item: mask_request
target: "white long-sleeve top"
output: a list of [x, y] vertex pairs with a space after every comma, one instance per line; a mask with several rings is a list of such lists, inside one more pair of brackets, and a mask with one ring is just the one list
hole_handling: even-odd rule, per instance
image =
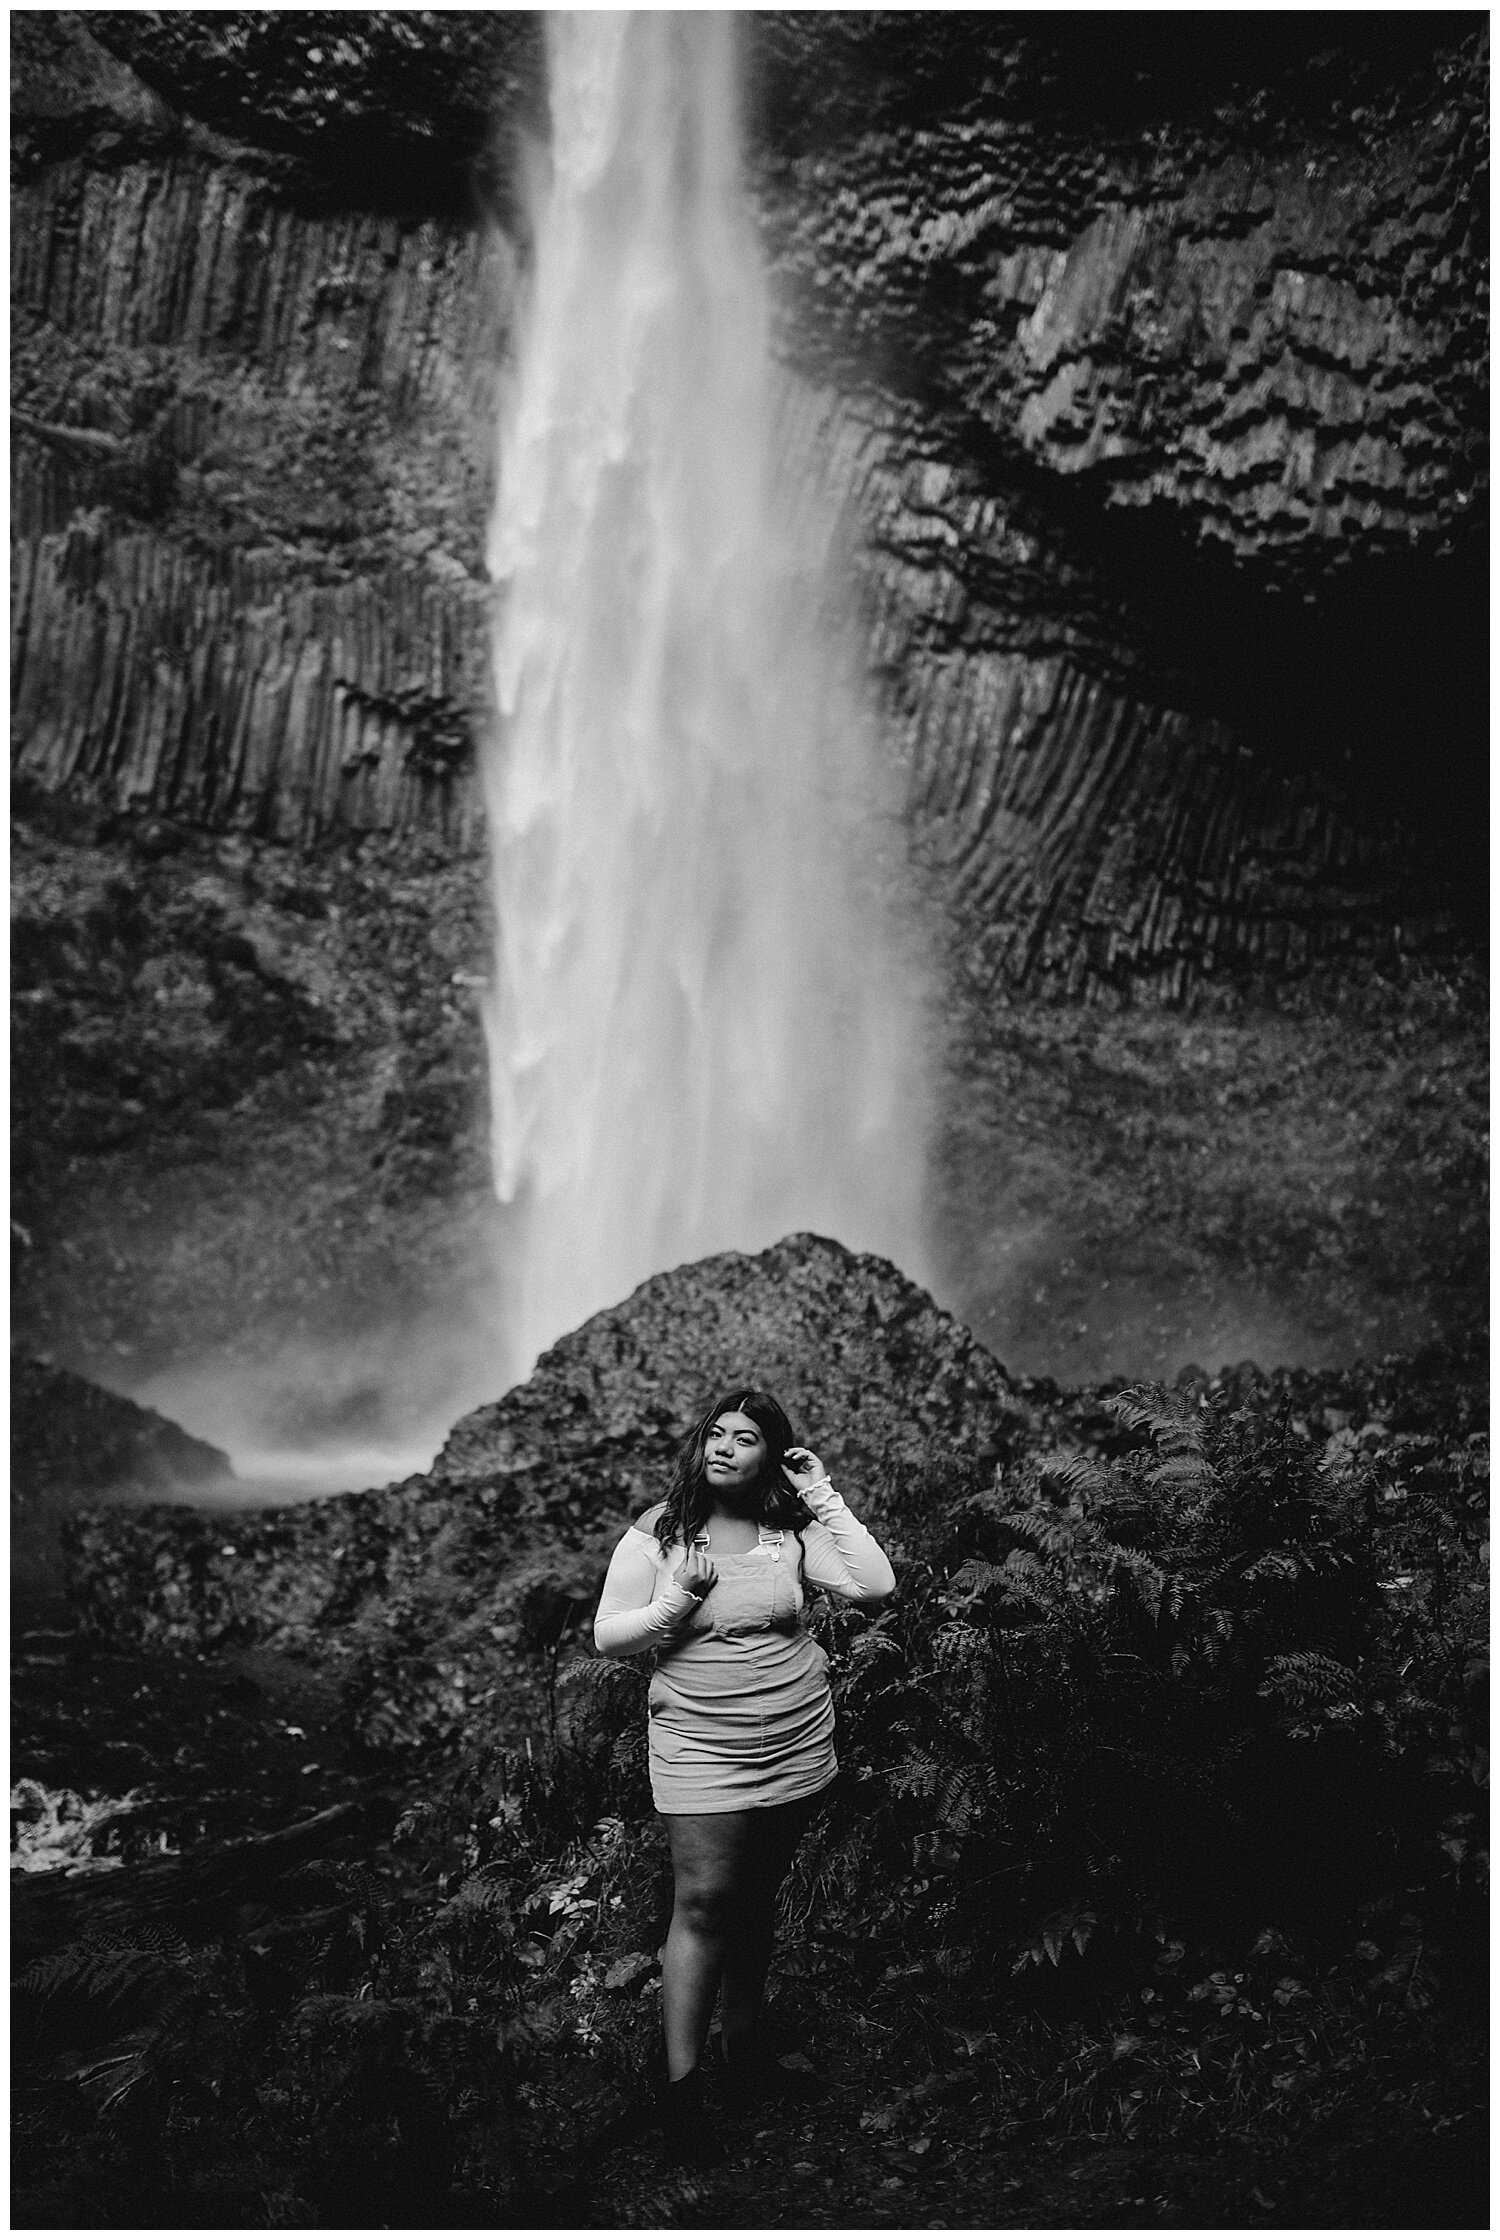
[[[605, 1656], [624, 1658], [668, 1643], [698, 1607], [697, 1598], [671, 1576], [687, 1552], [680, 1537], [663, 1552], [653, 1530], [658, 1511], [652, 1510], [628, 1529], [614, 1550], [594, 1626], [595, 1646]], [[799, 1613], [805, 1600], [799, 1570], [809, 1584], [858, 1603], [878, 1601], [893, 1592], [895, 1576], [886, 1555], [830, 1483], [825, 1482], [802, 1495], [816, 1520], [801, 1530], [806, 1566], [793, 1565], [792, 1575]], [[794, 1560], [798, 1541], [787, 1531], [782, 1542]], [[762, 1541], [779, 1537], [762, 1527]]]

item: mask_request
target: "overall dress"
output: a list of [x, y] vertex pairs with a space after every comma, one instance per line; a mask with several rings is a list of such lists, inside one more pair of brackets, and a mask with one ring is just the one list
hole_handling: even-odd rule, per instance
[[826, 1654], [801, 1626], [797, 1572], [799, 1548], [795, 1535], [762, 1528], [759, 1547], [741, 1554], [712, 1554], [717, 1582], [672, 1641], [660, 1647], [649, 1691], [649, 1759], [654, 1802], [665, 1813], [713, 1813], [782, 1804], [816, 1793], [835, 1778], [834, 1717]]

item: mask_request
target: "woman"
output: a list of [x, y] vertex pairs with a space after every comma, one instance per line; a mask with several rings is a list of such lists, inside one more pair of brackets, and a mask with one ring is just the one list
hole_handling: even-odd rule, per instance
[[821, 1794], [837, 1773], [826, 1655], [800, 1624], [808, 1590], [821, 1587], [857, 1603], [880, 1600], [895, 1586], [890, 1563], [832, 1486], [815, 1453], [797, 1445], [781, 1405], [766, 1392], [738, 1389], [707, 1408], [678, 1453], [666, 1499], [637, 1519], [614, 1551], [595, 1623], [595, 1646], [608, 1657], [657, 1652], [650, 1692], [649, 1758], [654, 1801], [668, 1828], [674, 1872], [674, 1909], [663, 1961], [663, 2013], [667, 2063], [664, 2121], [669, 2147], [694, 2159], [704, 2151], [700, 2065], [716, 1993], [722, 1993], [721, 2029], [728, 2093], [742, 2103], [784, 2078], [756, 2033], [772, 1942], [774, 1897]]

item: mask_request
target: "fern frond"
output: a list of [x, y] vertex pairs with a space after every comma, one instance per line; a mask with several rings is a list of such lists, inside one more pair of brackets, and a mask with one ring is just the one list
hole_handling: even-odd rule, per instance
[[154, 2080], [175, 2079], [186, 2073], [197, 2052], [200, 2027], [205, 2014], [205, 1995], [199, 1984], [191, 1983], [183, 1986], [163, 2004], [146, 2030], [141, 2033], [143, 2066]]
[[991, 1783], [982, 1768], [971, 1766], [952, 1769], [944, 1775], [936, 1790], [936, 1809], [938, 1821], [954, 1835], [966, 1835], [983, 1816], [991, 1800]]
[[476, 2072], [498, 2050], [495, 2027], [475, 2016], [437, 2015], [429, 2017], [422, 2025], [419, 2041], [423, 2062], [446, 2099], [453, 2099], [475, 2081]]
[[1007, 1574], [1007, 1584], [995, 1607], [1001, 1616], [1030, 1614], [1055, 1616], [1055, 1598], [1046, 1591], [1046, 1582], [1036, 1569], [1029, 1574], [1018, 1569]]
[[1001, 1520], [1003, 1524], [1044, 1554], [1058, 1555], [1071, 1553], [1078, 1544], [1081, 1533], [1080, 1520], [1066, 1514], [1049, 1513], [1044, 1511], [1011, 1511]]
[[967, 1559], [953, 1572], [945, 1583], [947, 1590], [969, 1598], [978, 1598], [997, 1586], [1003, 1586], [1007, 1581], [1007, 1574], [1004, 1568], [979, 1557], [972, 1557]]
[[[1135, 1588], [1143, 1607], [1154, 1622], [1159, 1621], [1167, 1594], [1168, 1578], [1159, 1566], [1137, 1551], [1111, 1544], [1109, 1554], [1114, 1568], [1127, 1576]], [[1180, 1582], [1177, 1586], [1175, 1602], [1168, 1602], [1168, 1613], [1174, 1615], [1181, 1605]]]
[[148, 1994], [163, 1997], [191, 1978], [186, 1966], [153, 1944], [106, 1942], [97, 1933], [32, 1962], [18, 1980], [18, 1990], [49, 2004], [66, 2000], [110, 2007], [145, 1999]]
[[1041, 1478], [1043, 1489], [1054, 1498], [1059, 1494], [1072, 1498], [1109, 1498], [1120, 1491], [1120, 1478], [1111, 1467], [1088, 1456], [1076, 1454], [1065, 1458], [1049, 1460], [1042, 1465]]
[[557, 1672], [557, 1684], [584, 1688], [599, 1687], [607, 1688], [617, 1683], [623, 1670], [620, 1660], [599, 1655], [583, 1655], [573, 1659]]
[[1200, 1492], [1212, 1489], [1218, 1482], [1218, 1474], [1201, 1452], [1181, 1452], [1168, 1455], [1146, 1474], [1144, 1482], [1154, 1488], [1182, 1489]]
[[191, 1968], [194, 1957], [191, 1947], [180, 1933], [168, 1926], [146, 1922], [132, 1925], [128, 1932], [93, 1931], [79, 1943], [97, 1949], [128, 1949], [153, 1952], [183, 1969]]
[[944, 1773], [943, 1767], [929, 1755], [919, 1754], [903, 1761], [891, 1770], [888, 1776], [889, 1787], [894, 1794], [921, 1797], [935, 1796]]
[[1080, 1956], [1084, 1953], [1097, 1925], [1097, 1917], [1091, 1909], [1067, 1908], [1051, 1914], [1017, 1951], [1013, 1960], [1012, 1973], [1019, 1973], [1029, 1966], [1049, 1961], [1055, 1967], [1059, 1965], [1064, 1951], [1070, 1943]]
[[1297, 1709], [1355, 1707], [1360, 1685], [1357, 1673], [1337, 1660], [1318, 1653], [1301, 1651], [1270, 1659], [1258, 1694], [1276, 1698]]
[[691, 2213], [707, 2198], [709, 2189], [703, 2182], [683, 2177], [635, 2198], [628, 2193], [621, 2208], [620, 2221], [622, 2229], [664, 2230], [674, 2226], [692, 2226], [700, 2221]]
[[870, 1666], [881, 1655], [893, 1655], [900, 1659], [904, 1654], [900, 1642], [887, 1632], [874, 1627], [855, 1637], [849, 1652], [851, 1668], [858, 1670]]
[[977, 1667], [984, 1656], [987, 1644], [985, 1634], [971, 1625], [955, 1622], [942, 1627], [932, 1640], [931, 1653], [934, 1664], [941, 1670], [950, 1670], [966, 1665]]
[[1105, 1407], [1128, 1431], [1148, 1433], [1162, 1456], [1202, 1456], [1204, 1452], [1205, 1413], [1193, 1402], [1185, 1402], [1156, 1384], [1141, 1384], [1106, 1398]]
[[452, 1924], [466, 1920], [485, 1919], [504, 1924], [508, 1928], [512, 1922], [511, 1898], [507, 1885], [499, 1879], [476, 1875], [468, 1878], [442, 1906], [434, 1918], [438, 1924]]

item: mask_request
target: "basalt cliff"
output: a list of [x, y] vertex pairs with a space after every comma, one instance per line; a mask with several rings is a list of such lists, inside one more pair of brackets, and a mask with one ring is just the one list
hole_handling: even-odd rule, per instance
[[[904, 789], [910, 877], [943, 951], [954, 1030], [934, 1210], [952, 1301], [1001, 1349], [1075, 1373], [1177, 1364], [1199, 1345], [1280, 1352], [1415, 1340], [1473, 1314], [1483, 1267], [1475, 1215], [1484, 755], [1487, 45], [1474, 16], [1299, 18], [802, 15], [745, 18], [749, 185], [777, 290], [786, 467], [837, 509], [889, 750]], [[476, 746], [488, 723], [486, 532], [497, 381], [512, 343], [528, 245], [517, 176], [547, 133], [540, 22], [532, 16], [130, 13], [16, 18], [13, 261], [13, 678], [21, 1334], [76, 1366], [138, 1387], [193, 1345], [264, 1362], [340, 1331], [350, 1341], [328, 1407], [377, 1430], [393, 1386], [410, 1414], [483, 1397], [486, 1183], [482, 998], [488, 938]], [[395, 1325], [416, 1312], [448, 1327], [467, 1301], [473, 1358], [428, 1375]]]

